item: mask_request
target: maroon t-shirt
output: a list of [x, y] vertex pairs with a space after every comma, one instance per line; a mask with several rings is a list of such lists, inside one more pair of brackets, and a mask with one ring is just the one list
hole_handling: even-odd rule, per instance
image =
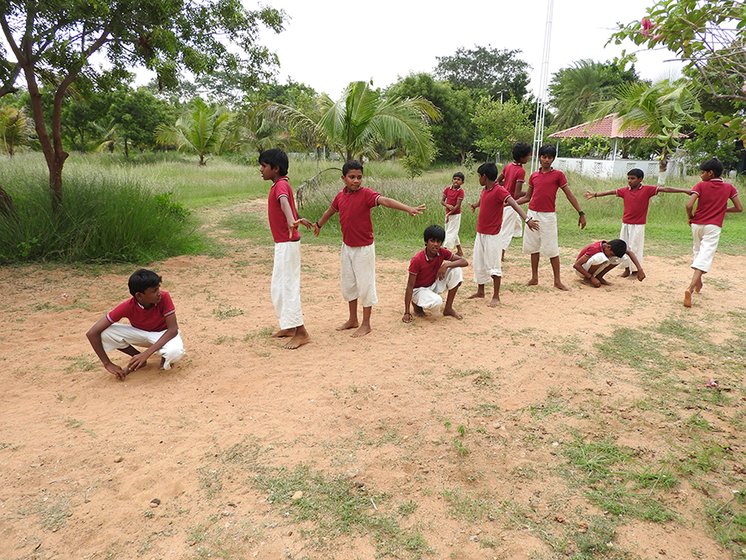
[[722, 227], [729, 200], [738, 197], [738, 192], [732, 184], [724, 183], [722, 179], [718, 178], [709, 181], [703, 181], [699, 183], [691, 190], [699, 196], [696, 210], [690, 223], [704, 225], [715, 225]]
[[331, 205], [339, 214], [340, 224], [344, 243], [351, 247], [359, 247], [371, 245], [374, 241], [371, 214], [371, 209], [378, 205], [379, 193], [368, 188], [363, 187], [354, 191], [345, 188], [337, 194]]
[[[451, 186], [447, 186], [443, 192], [443, 196], [445, 196], [445, 201], [448, 205], [455, 206], [459, 200], [463, 199], [465, 195], [463, 188], [456, 189]], [[450, 211], [450, 215], [455, 215], [461, 213], [461, 208], [460, 205], [457, 209]]]
[[438, 272], [443, 262], [451, 260], [452, 256], [452, 252], [444, 248], [440, 248], [436, 256], [432, 258], [428, 258], [426, 250], [422, 250], [411, 259], [409, 267], [409, 272], [416, 275], [414, 288], [429, 287], [436, 281]]
[[616, 195], [624, 200], [624, 211], [622, 221], [625, 224], [645, 224], [649, 207], [650, 199], [658, 194], [658, 187], [649, 185], [641, 185], [637, 188], [633, 189], [628, 186], [616, 190]]
[[297, 241], [301, 238], [298, 229], [294, 230], [293, 237], [289, 238], [289, 231], [286, 217], [281, 208], [280, 199], [287, 196], [294, 220], [298, 218], [297, 212], [294, 201], [293, 193], [289, 183], [287, 177], [280, 177], [272, 186], [269, 192], [268, 199], [268, 217], [271, 232], [275, 243], [279, 243], [293, 241]]
[[157, 304], [150, 308], [146, 309], [140, 304], [139, 304], [134, 296], [118, 305], [107, 314], [107, 318], [112, 324], [118, 322], [123, 318], [127, 318], [132, 326], [139, 329], [150, 332], [159, 332], [167, 329], [165, 317], [175, 313], [175, 307], [168, 292], [161, 291], [161, 299]]
[[512, 162], [505, 166], [502, 172], [504, 178], [503, 183], [504, 188], [515, 198], [516, 194], [516, 186], [518, 181], [525, 181], [525, 170], [522, 165]]
[[557, 190], [567, 185], [567, 179], [562, 171], [554, 169], [550, 169], [546, 174], [539, 171], [534, 172], [529, 179], [529, 186], [533, 187], [533, 191], [531, 199], [529, 203], [529, 209], [538, 212], [555, 212], [556, 206], [555, 207]]
[[504, 202], [510, 195], [508, 191], [503, 187], [496, 184], [490, 189], [483, 188], [480, 195], [480, 201], [478, 218], [476, 231], [481, 234], [496, 235], [500, 232], [502, 222]]
[[582, 249], [576, 258], [576, 261], [585, 255], [590, 257], [602, 251], [602, 245], [605, 241], [598, 241], [588, 245]]

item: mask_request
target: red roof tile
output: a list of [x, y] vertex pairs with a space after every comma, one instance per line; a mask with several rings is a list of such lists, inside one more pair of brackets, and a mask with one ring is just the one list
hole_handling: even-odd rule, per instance
[[654, 137], [654, 134], [649, 134], [645, 126], [632, 126], [622, 129], [622, 119], [617, 117], [614, 113], [601, 118], [591, 121], [566, 129], [559, 131], [548, 136], [551, 138], [587, 138], [592, 137], [621, 138], [645, 138]]

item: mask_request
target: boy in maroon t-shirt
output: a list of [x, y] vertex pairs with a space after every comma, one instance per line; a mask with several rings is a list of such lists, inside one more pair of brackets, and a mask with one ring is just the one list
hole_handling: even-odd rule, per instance
[[[523, 166], [527, 163], [532, 153], [532, 147], [528, 144], [519, 142], [514, 145], [512, 149], [513, 162], [506, 164], [496, 181], [507, 190], [514, 199], [519, 200], [523, 195], [522, 187], [525, 181], [525, 170]], [[500, 243], [503, 247], [502, 255], [503, 261], [505, 253], [513, 238], [522, 236], [523, 228], [523, 222], [520, 217], [511, 206], [506, 204], [503, 213], [502, 226], [500, 232]]]
[[[130, 276], [128, 285], [132, 298], [121, 303], [94, 324], [85, 335], [107, 371], [123, 380], [130, 373], [145, 366], [149, 357], [157, 351], [161, 357], [161, 368], [170, 369], [172, 363], [180, 359], [185, 353], [177, 322], [174, 305], [168, 292], [160, 290], [160, 286], [162, 278], [154, 272], [146, 269], [139, 269]], [[116, 349], [132, 357], [124, 369], [111, 361], [106, 352]], [[122, 318], [127, 318], [130, 324], [118, 324]], [[143, 351], [136, 350], [135, 346], [146, 347]]]
[[[685, 291], [683, 303], [685, 307], [692, 307], [692, 293], [699, 293], [703, 286], [702, 276], [710, 270], [719, 241], [725, 214], [742, 212], [743, 208], [736, 189], [732, 184], [724, 183], [722, 179], [723, 165], [717, 158], [711, 158], [700, 165], [700, 176], [702, 181], [693, 187], [691, 196], [686, 206], [687, 213], [692, 232], [694, 257], [691, 267], [694, 271], [689, 287]], [[733, 201], [733, 206], [728, 207], [728, 200]]]
[[618, 265], [624, 257], [628, 257], [637, 268], [636, 278], [640, 281], [644, 280], [645, 274], [639, 261], [634, 252], [630, 250], [626, 242], [620, 239], [608, 241], [599, 241], [589, 244], [580, 251], [573, 267], [584, 280], [597, 288], [603, 285], [611, 285], [603, 278], [607, 273]]
[[445, 221], [446, 241], [443, 242], [443, 246], [450, 250], [455, 248], [457, 255], [463, 256], [463, 251], [460, 242], [459, 234], [461, 221], [461, 210], [462, 202], [465, 196], [463, 185], [465, 178], [463, 172], [455, 172], [452, 178], [452, 184], [446, 187], [442, 194], [441, 204], [446, 208]]
[[[336, 196], [330, 206], [318, 221], [313, 223], [314, 235], [318, 236], [322, 227], [338, 211], [343, 240], [340, 256], [340, 276], [342, 295], [348, 303], [349, 317], [337, 330], [356, 329], [352, 336], [357, 337], [364, 336], [371, 332], [371, 320], [372, 307], [377, 301], [375, 278], [375, 249], [371, 216], [371, 210], [379, 205], [405, 212], [412, 216], [420, 215], [426, 206], [411, 207], [391, 198], [382, 196], [369, 188], [362, 187], [363, 167], [361, 163], [355, 160], [349, 160], [342, 167], [342, 179], [345, 186]], [[362, 322], [358, 323], [357, 309], [359, 299], [363, 309]]]
[[410, 309], [410, 303], [414, 308], [414, 315], [421, 317], [425, 316], [424, 310], [439, 307], [444, 301], [440, 295], [444, 290], [448, 292], [442, 316], [450, 316], [460, 320], [462, 316], [453, 309], [453, 302], [463, 279], [462, 267], [468, 266], [468, 262], [462, 257], [441, 246], [446, 236], [445, 230], [437, 225], [430, 225], [424, 232], [425, 249], [416, 254], [410, 261], [408, 282], [406, 287], [404, 303], [405, 309], [402, 321], [408, 324], [414, 320]]

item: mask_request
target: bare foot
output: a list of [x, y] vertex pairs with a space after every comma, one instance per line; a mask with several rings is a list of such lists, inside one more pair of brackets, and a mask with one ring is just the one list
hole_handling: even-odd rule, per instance
[[625, 268], [624, 271], [621, 276], [622, 278], [626, 278], [630, 276], [630, 270], [629, 268]]
[[[568, 289], [564, 284], [558, 281], [554, 283], [554, 287], [560, 290], [565, 291], [569, 291], [569, 287]], [[602, 283], [604, 283], [603, 279], [602, 281], [601, 279]]]
[[308, 334], [300, 335], [297, 334], [291, 338], [284, 346], [284, 348], [289, 349], [296, 349], [306, 344], [310, 341], [310, 337]]
[[457, 256], [462, 257], [463, 257], [464, 254], [462, 250], [460, 249], [458, 250], [457, 251]]
[[295, 335], [296, 328], [289, 328], [287, 329], [281, 329], [275, 332], [271, 335], [274, 338], [279, 338], [290, 337]]
[[598, 279], [601, 284], [607, 286], [612, 284], [603, 278], [598, 278]]
[[443, 312], [443, 316], [449, 316], [454, 318], [458, 320], [462, 320], [463, 316], [451, 308], [452, 309], [444, 309]]
[[538, 285], [538, 278], [531, 278], [527, 283], [528, 286], [531, 286]]
[[684, 293], [684, 298], [683, 303], [684, 307], [690, 308], [692, 305], [692, 293], [691, 291], [687, 289]]
[[351, 335], [354, 338], [365, 336], [371, 332], [371, 327], [368, 325], [363, 324]]
[[341, 331], [356, 328], [360, 325], [359, 324], [357, 320], [349, 319], [348, 321], [341, 325], [335, 328], [337, 329], [334, 330]]
[[500, 299], [498, 298], [493, 297], [487, 305], [489, 306], [487, 307], [494, 307], [492, 308], [499, 306], [500, 302]]
[[469, 298], [466, 299], [475, 299], [484, 298], [485, 296], [485, 294], [483, 293], [477, 292], [467, 297]]
[[426, 315], [422, 307], [416, 306], [418, 305], [413, 305], [414, 309], [414, 314], [418, 317], [425, 317]]
[[694, 288], [694, 292], [698, 294], [700, 293], [703, 287], [703, 283], [700, 279], [695, 286]]

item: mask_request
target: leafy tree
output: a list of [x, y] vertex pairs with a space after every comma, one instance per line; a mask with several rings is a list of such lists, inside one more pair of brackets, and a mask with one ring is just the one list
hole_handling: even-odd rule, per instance
[[131, 145], [141, 149], [152, 148], [156, 143], [156, 132], [159, 126], [164, 125], [175, 117], [175, 112], [169, 104], [157, 98], [146, 88], [140, 88], [134, 91], [128, 88], [119, 90], [113, 93], [108, 113], [111, 122], [116, 128], [116, 133], [122, 144], [125, 156], [129, 157], [129, 149]]
[[189, 151], [195, 153], [199, 156], [199, 166], [207, 165], [205, 159], [207, 155], [221, 152], [231, 118], [231, 114], [222, 106], [210, 106], [200, 98], [196, 98], [179, 118], [173, 126], [162, 125], [158, 128], [156, 136], [159, 143], [165, 146], [175, 146], [180, 150]]
[[421, 97], [431, 102], [440, 111], [441, 119], [431, 124], [431, 130], [436, 149], [441, 161], [463, 161], [467, 153], [474, 150], [475, 131], [471, 124], [471, 119], [476, 103], [468, 91], [456, 89], [450, 82], [436, 80], [428, 73], [411, 74], [389, 88], [388, 94], [406, 98]]
[[502, 103], [488, 98], [482, 98], [478, 104], [472, 120], [473, 124], [477, 131], [477, 137], [476, 144], [479, 149], [490, 155], [498, 154], [503, 158], [511, 153], [512, 147], [516, 142], [531, 142], [533, 135], [533, 126], [530, 115], [532, 109], [526, 102], [507, 101]]
[[24, 108], [18, 108], [10, 106], [5, 106], [0, 109], [0, 137], [3, 143], [3, 148], [9, 157], [13, 157], [17, 147], [22, 146], [27, 144], [30, 136], [31, 124], [27, 116]]
[[[33, 2], [22, 0], [3, 0], [0, 27], [9, 49], [0, 60], [0, 96], [14, 91], [18, 77], [24, 78], [29, 93], [36, 132], [47, 164], [54, 206], [62, 201], [62, 170], [68, 154], [63, 147], [61, 131], [62, 105], [72, 83], [96, 83], [121, 81], [132, 67], [143, 66], [155, 72], [160, 86], [167, 87], [175, 85], [182, 70], [188, 69], [198, 76], [220, 76], [231, 82], [226, 87], [253, 83], [265, 65], [275, 62], [275, 57], [255, 41], [257, 28], [263, 24], [278, 32], [282, 27], [282, 13], [268, 7], [251, 12], [234, 0], [204, 0], [197, 2], [162, 0], [76, 0]], [[102, 70], [89, 62], [93, 54], [102, 55], [112, 70]], [[51, 111], [46, 111], [42, 102], [42, 91], [45, 87], [54, 93]]]
[[402, 98], [392, 95], [383, 95], [378, 90], [370, 89], [368, 82], [351, 82], [336, 103], [325, 94], [318, 98], [318, 108], [307, 114], [294, 107], [275, 103], [267, 104], [266, 114], [277, 121], [305, 131], [332, 150], [344, 155], [345, 159], [360, 159], [364, 156], [375, 156], [381, 145], [391, 148], [402, 147], [406, 155], [414, 156], [418, 161], [430, 163], [434, 155], [433, 142], [427, 121], [439, 119], [439, 112], [431, 102], [421, 98]]
[[585, 59], [573, 63], [570, 67], [561, 69], [553, 75], [549, 88], [549, 99], [551, 107], [555, 110], [553, 126], [559, 129], [567, 128], [590, 120], [594, 112], [594, 105], [599, 102], [614, 98], [614, 91], [619, 85], [640, 81], [633, 66], [628, 70], [617, 64], [610, 62], [603, 63]]
[[518, 57], [520, 50], [497, 49], [490, 46], [484, 47], [476, 45], [474, 49], [459, 48], [453, 56], [437, 57], [437, 64], [435, 70], [435, 76], [440, 79], [449, 81], [457, 87], [472, 90], [480, 90], [487, 93], [494, 99], [511, 99], [521, 100], [526, 94], [529, 81], [528, 70], [530, 66]]

